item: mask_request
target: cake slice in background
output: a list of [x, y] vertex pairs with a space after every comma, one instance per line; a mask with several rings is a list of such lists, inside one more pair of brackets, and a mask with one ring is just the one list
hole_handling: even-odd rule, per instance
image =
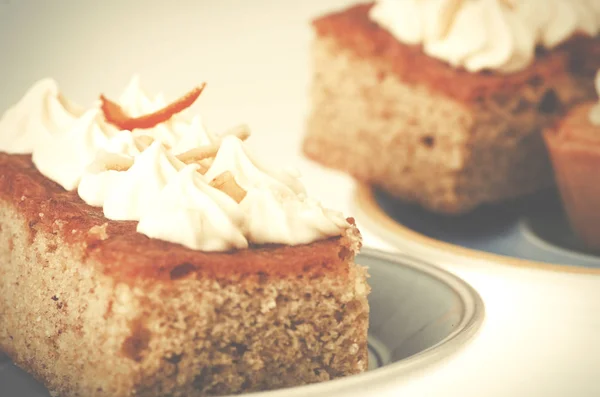
[[[553, 128], [547, 130], [544, 135], [555, 173], [556, 181], [568, 218], [573, 229], [583, 242], [591, 249], [600, 250], [600, 185], [597, 181], [600, 168], [600, 100], [596, 103], [592, 102], [579, 105], [573, 109]], [[600, 69], [596, 78], [597, 91], [600, 96]]]
[[312, 104], [303, 148], [305, 155], [324, 165], [348, 172], [360, 181], [377, 186], [404, 201], [415, 202], [435, 212], [454, 214], [467, 212], [484, 203], [492, 203], [528, 194], [552, 185], [553, 179], [541, 132], [576, 104], [592, 99], [594, 92], [591, 76], [600, 65], [600, 8], [594, 1], [505, 1], [405, 0], [362, 4], [318, 18], [313, 24], [316, 37], [312, 46], [313, 78], [311, 94]]

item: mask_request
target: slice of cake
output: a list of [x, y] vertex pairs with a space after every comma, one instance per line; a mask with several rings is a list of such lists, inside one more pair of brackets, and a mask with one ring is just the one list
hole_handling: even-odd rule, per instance
[[[558, 188], [571, 225], [576, 233], [589, 248], [600, 250], [600, 185], [596, 182], [600, 163], [600, 103], [589, 102], [578, 106], [569, 112], [565, 118], [559, 122], [555, 128], [549, 129], [544, 134], [554, 169]], [[597, 91], [600, 96], [600, 69], [596, 78]]]
[[[297, 175], [270, 169], [252, 158], [243, 142], [249, 132], [242, 127], [220, 136], [210, 134], [198, 123], [181, 116], [182, 106], [154, 106], [134, 115], [126, 103], [105, 101], [58, 128], [31, 128], [26, 139], [16, 139], [20, 127], [44, 113], [48, 125], [60, 125], [54, 117], [65, 112], [57, 90], [40, 90], [37, 85], [27, 101], [19, 103], [0, 123], [0, 349], [60, 397], [203, 396], [234, 394], [307, 384], [359, 373], [367, 369], [368, 286], [366, 269], [353, 262], [362, 240], [353, 222], [307, 198]], [[138, 90], [136, 103], [155, 103]], [[189, 103], [189, 95], [171, 105]], [[126, 123], [132, 131], [119, 130]]]
[[563, 1], [443, 0], [383, 0], [376, 3], [362, 4], [317, 19], [314, 23], [312, 107], [303, 148], [306, 155], [324, 165], [348, 172], [360, 181], [378, 186], [400, 199], [417, 203], [436, 212], [455, 214], [464, 213], [483, 203], [495, 202], [530, 193], [552, 185], [552, 173], [541, 132], [572, 106], [593, 97], [593, 85], [590, 78], [600, 65], [600, 3], [586, 0]]

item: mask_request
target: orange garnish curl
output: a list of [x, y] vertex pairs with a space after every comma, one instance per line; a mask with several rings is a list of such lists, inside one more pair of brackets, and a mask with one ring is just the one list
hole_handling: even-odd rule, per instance
[[127, 115], [120, 105], [108, 99], [103, 95], [100, 96], [101, 103], [101, 108], [107, 121], [122, 130], [147, 129], [152, 128], [159, 124], [167, 121], [177, 114], [190, 107], [198, 98], [206, 86], [206, 82], [202, 84], [189, 92], [174, 102], [161, 109], [149, 114], [137, 117], [131, 117]]

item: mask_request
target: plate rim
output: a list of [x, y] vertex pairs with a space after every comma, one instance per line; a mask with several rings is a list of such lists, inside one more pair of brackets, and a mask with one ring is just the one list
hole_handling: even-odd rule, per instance
[[460, 246], [435, 239], [413, 230], [397, 222], [384, 211], [377, 203], [374, 193], [374, 188], [364, 183], [357, 183], [354, 192], [354, 202], [357, 210], [365, 215], [363, 223], [367, 223], [374, 232], [381, 238], [393, 245], [398, 246], [398, 239], [406, 239], [430, 248], [470, 259], [479, 260], [522, 268], [551, 271], [550, 272], [595, 275], [600, 275], [600, 269], [598, 269], [575, 265], [571, 266], [557, 263], [549, 263], [511, 257], [477, 250]]
[[388, 262], [394, 266], [409, 267], [436, 279], [450, 288], [459, 298], [462, 305], [461, 318], [456, 327], [448, 336], [434, 345], [420, 352], [394, 363], [369, 371], [359, 374], [324, 382], [277, 390], [244, 394], [250, 397], [295, 397], [326, 394], [331, 397], [358, 395], [351, 392], [360, 391], [360, 387], [387, 387], [403, 380], [403, 376], [434, 366], [451, 357], [454, 353], [463, 349], [471, 342], [481, 329], [486, 317], [485, 304], [478, 292], [468, 282], [456, 275], [438, 266], [403, 253], [389, 252], [373, 248], [363, 247], [357, 257], [368, 257]]

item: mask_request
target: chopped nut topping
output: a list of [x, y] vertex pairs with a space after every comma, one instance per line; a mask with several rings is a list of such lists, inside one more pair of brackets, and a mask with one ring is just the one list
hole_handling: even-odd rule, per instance
[[193, 163], [197, 163], [203, 160], [215, 157], [219, 149], [222, 138], [226, 136], [235, 136], [241, 140], [246, 140], [250, 135], [250, 129], [245, 125], [240, 125], [229, 130], [219, 137], [219, 141], [211, 145], [207, 145], [195, 148], [192, 149], [178, 155], [177, 158], [181, 161], [187, 164]]
[[450, 30], [452, 26], [457, 13], [462, 5], [464, 0], [450, 0], [445, 2], [442, 10], [440, 21], [439, 39], [444, 39], [448, 35]]
[[237, 183], [232, 173], [227, 171], [219, 175], [210, 182], [211, 186], [220, 190], [227, 194], [237, 202], [241, 202], [245, 197], [247, 192], [241, 187]]
[[179, 160], [187, 164], [196, 163], [205, 159], [210, 158], [216, 156], [219, 149], [219, 145], [213, 144], [199, 147], [189, 150], [176, 156]]
[[105, 164], [106, 170], [123, 171], [127, 171], [134, 163], [133, 159], [119, 156], [111, 156], [109, 160]]
[[141, 135], [136, 137], [135, 142], [138, 149], [138, 150], [143, 151], [149, 147], [154, 141], [154, 139], [150, 136], [145, 135]]

